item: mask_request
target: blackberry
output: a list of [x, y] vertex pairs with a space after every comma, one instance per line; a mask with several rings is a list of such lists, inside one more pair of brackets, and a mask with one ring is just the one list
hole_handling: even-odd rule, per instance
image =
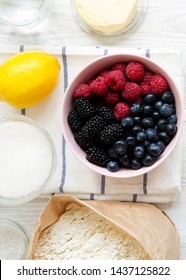
[[105, 122], [103, 118], [99, 115], [94, 115], [96, 116], [93, 116], [90, 120], [86, 122], [84, 126], [82, 128], [82, 133], [86, 139], [91, 139], [95, 138], [103, 128], [105, 126]]
[[100, 135], [100, 139], [104, 144], [108, 145], [113, 144], [116, 140], [122, 136], [123, 136], [123, 130], [120, 124], [116, 123], [114, 124], [108, 125], [101, 131]]
[[96, 109], [86, 98], [82, 97], [74, 99], [73, 106], [74, 108], [77, 112], [80, 117], [84, 119], [88, 119], [95, 114], [96, 110]]
[[104, 150], [97, 147], [92, 147], [87, 150], [87, 154], [86, 159], [90, 162], [97, 165], [102, 167], [106, 167], [106, 166], [110, 159], [109, 156]]
[[74, 138], [75, 140], [82, 149], [86, 151], [89, 148], [95, 146], [95, 142], [94, 140], [90, 141], [87, 141], [87, 140], [83, 135], [81, 131], [77, 131], [79, 132], [74, 133]]
[[80, 130], [83, 124], [81, 119], [76, 111], [70, 111], [67, 118], [68, 122], [69, 125], [73, 132], [76, 132]]
[[115, 122], [115, 116], [112, 109], [107, 107], [103, 107], [105, 106], [101, 107], [98, 109], [98, 113], [102, 116], [106, 123], [106, 124], [110, 124], [114, 122]]

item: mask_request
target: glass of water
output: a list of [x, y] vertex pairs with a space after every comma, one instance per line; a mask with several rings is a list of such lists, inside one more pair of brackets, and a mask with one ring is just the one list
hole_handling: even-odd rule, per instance
[[36, 32], [40, 30], [45, 26], [47, 25], [51, 18], [53, 14], [54, 5], [55, 1], [53, 0], [0, 0], [0, 21], [12, 27], [13, 27], [22, 32]]

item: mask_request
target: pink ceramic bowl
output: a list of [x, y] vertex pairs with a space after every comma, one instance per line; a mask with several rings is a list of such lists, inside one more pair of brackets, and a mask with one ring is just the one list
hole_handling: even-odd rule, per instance
[[[141, 56], [129, 54], [116, 54], [114, 55], [108, 55], [95, 60], [87, 65], [84, 69], [82, 69], [76, 77], [72, 81], [65, 92], [62, 104], [62, 127], [64, 136], [67, 143], [71, 150], [78, 159], [86, 166], [92, 170], [103, 175], [119, 178], [128, 178], [144, 174], [152, 170], [162, 163], [169, 155], [175, 147], [177, 143], [181, 133], [183, 124], [184, 111], [183, 106], [183, 102], [181, 94], [172, 77], [164, 70], [158, 65], [151, 60], [147, 58]], [[86, 159], [86, 154], [79, 146], [74, 139], [74, 137], [67, 120], [68, 113], [72, 110], [72, 97], [74, 89], [80, 84], [83, 83], [92, 78], [100, 71], [109, 67], [118, 62], [129, 62], [132, 61], [136, 61], [140, 62], [147, 68], [155, 73], [163, 76], [167, 81], [169, 85], [170, 89], [173, 93], [175, 98], [177, 119], [178, 119], [177, 126], [177, 133], [171, 141], [166, 147], [165, 151], [159, 156], [154, 164], [148, 167], [143, 167], [137, 170], [121, 168], [116, 172], [109, 172], [106, 168], [97, 166], [98, 165], [93, 164]]]

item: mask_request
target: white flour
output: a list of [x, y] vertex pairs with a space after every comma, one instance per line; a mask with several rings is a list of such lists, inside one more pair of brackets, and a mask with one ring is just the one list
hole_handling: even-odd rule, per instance
[[43, 183], [47, 179], [51, 169], [52, 165], [52, 153], [51, 148], [49, 142], [44, 134], [35, 128], [33, 125], [19, 121], [8, 121], [0, 123], [0, 197], [5, 198], [14, 198], [25, 197], [40, 188]]
[[11, 225], [3, 223], [1, 224], [0, 222], [0, 259], [3, 260], [15, 260], [22, 259], [24, 256], [27, 245], [24, 239], [24, 237], [20, 230], [15, 227], [14, 227]]

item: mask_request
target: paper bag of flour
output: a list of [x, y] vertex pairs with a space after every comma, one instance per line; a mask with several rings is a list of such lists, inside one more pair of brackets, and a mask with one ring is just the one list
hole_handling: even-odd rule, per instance
[[[109, 259], [109, 252], [112, 260], [115, 249], [115, 255], [121, 260], [123, 255], [128, 257], [125, 259], [137, 259], [138, 250], [145, 252], [142, 253], [143, 259], [162, 260], [174, 260], [179, 259], [179, 237], [176, 228], [169, 218], [161, 211], [153, 205], [145, 203], [106, 201], [80, 200], [72, 196], [60, 195], [56, 195], [51, 198], [41, 214], [31, 240], [27, 256], [28, 259], [37, 259], [38, 252], [42, 249], [42, 259], [64, 259], [67, 255], [67, 251], [72, 253], [72, 258], [76, 256], [83, 259], [89, 258], [96, 259]], [[72, 229], [73, 223], [76, 223], [76, 229], [73, 235], [67, 239], [68, 234], [72, 234], [74, 229]], [[88, 227], [89, 223], [91, 232], [89, 237], [85, 231]], [[112, 242], [108, 242], [109, 235], [108, 232], [112, 232]], [[100, 230], [104, 224], [107, 231], [104, 236], [104, 230]], [[79, 253], [76, 252], [77, 248], [72, 244], [79, 243], [78, 247]], [[90, 248], [92, 245], [92, 256], [87, 253]], [[77, 241], [69, 242], [74, 238], [79, 238], [81, 240]], [[120, 240], [118, 252], [117, 251], [117, 241]], [[130, 246], [129, 251], [125, 250], [125, 246]], [[86, 217], [82, 217], [85, 213], [89, 213]], [[114, 243], [113, 247], [109, 247], [110, 243]], [[94, 227], [99, 228], [99, 233], [94, 228]], [[57, 235], [52, 234], [56, 229]], [[76, 205], [74, 212], [72, 205]], [[127, 252], [122, 255], [122, 250]], [[70, 210], [66, 211], [70, 204]], [[121, 243], [124, 247], [121, 251]], [[53, 254], [48, 252], [53, 250]], [[88, 216], [89, 220], [85, 221]], [[88, 236], [86, 241], [84, 238]], [[98, 250], [95, 246], [99, 246]]]

